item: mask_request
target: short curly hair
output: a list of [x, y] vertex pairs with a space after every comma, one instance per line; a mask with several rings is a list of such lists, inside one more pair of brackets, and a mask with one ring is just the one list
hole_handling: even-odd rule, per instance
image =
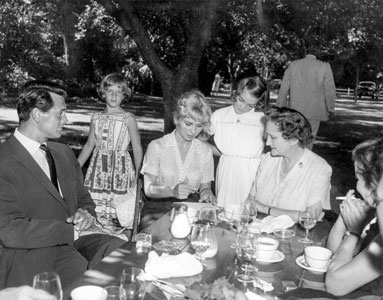
[[364, 179], [366, 187], [371, 190], [376, 199], [376, 191], [379, 183], [382, 178], [383, 172], [383, 138], [373, 138], [365, 141], [359, 144], [353, 149], [352, 154], [352, 158], [356, 165], [356, 172]]
[[270, 121], [276, 124], [279, 128], [282, 133], [282, 137], [288, 140], [291, 139], [296, 138], [302, 146], [308, 145], [313, 141], [313, 137], [310, 123], [303, 114], [293, 109], [285, 107], [270, 107], [265, 113], [266, 117], [266, 121]]
[[210, 119], [212, 112], [210, 107], [206, 100], [205, 96], [198, 90], [192, 90], [184, 93], [179, 96], [176, 102], [176, 105], [173, 114], [174, 118], [178, 120], [184, 118], [189, 117], [196, 121], [203, 123], [204, 130], [208, 130], [210, 123]]

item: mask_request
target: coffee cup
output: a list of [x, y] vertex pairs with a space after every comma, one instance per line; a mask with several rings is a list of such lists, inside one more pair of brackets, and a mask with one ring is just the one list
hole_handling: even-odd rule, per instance
[[278, 241], [274, 239], [266, 237], [260, 237], [257, 242], [257, 259], [264, 260], [268, 260], [272, 258], [279, 245]]
[[305, 260], [307, 264], [309, 267], [322, 270], [327, 268], [329, 262], [332, 255], [332, 251], [326, 248], [318, 246], [309, 246], [304, 249]]
[[71, 299], [76, 300], [106, 300], [108, 295], [107, 291], [103, 288], [98, 286], [90, 285], [86, 285], [88, 286], [81, 286], [72, 290], [71, 295]]

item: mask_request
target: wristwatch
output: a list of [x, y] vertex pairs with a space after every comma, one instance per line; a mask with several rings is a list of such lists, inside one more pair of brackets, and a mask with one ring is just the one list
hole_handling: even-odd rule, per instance
[[345, 236], [351, 236], [352, 235], [358, 238], [359, 240], [361, 237], [361, 235], [355, 232], [351, 231], [346, 230], [348, 231], [345, 232]]

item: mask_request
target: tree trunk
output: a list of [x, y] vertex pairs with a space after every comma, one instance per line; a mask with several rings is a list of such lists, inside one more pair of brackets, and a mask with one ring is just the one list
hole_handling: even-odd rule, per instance
[[134, 3], [123, 0], [117, 0], [119, 7], [114, 6], [110, 1], [104, 0], [98, 0], [111, 15], [115, 17], [117, 21], [135, 41], [140, 52], [145, 61], [151, 69], [154, 75], [160, 82], [163, 94], [164, 112], [164, 132], [167, 133], [174, 129], [172, 113], [176, 99], [185, 91], [198, 87], [198, 70], [203, 52], [210, 41], [213, 24], [216, 24], [218, 10], [223, 6], [224, 0], [195, 1], [192, 5], [185, 8], [191, 15], [191, 22], [190, 34], [187, 42], [185, 46], [185, 55], [182, 59], [177, 69], [172, 70], [160, 59], [153, 46], [147, 32], [136, 13]]
[[357, 103], [357, 99], [358, 95], [357, 97], [358, 87], [359, 81], [359, 77], [360, 69], [358, 64], [356, 67], [356, 78], [354, 90], [354, 102]]

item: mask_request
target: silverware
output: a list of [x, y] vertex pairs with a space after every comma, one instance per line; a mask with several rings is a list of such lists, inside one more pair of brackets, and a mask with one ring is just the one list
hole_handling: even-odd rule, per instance
[[162, 280], [156, 280], [152, 282], [152, 283], [163, 291], [174, 297], [185, 297], [185, 295], [184, 293], [186, 289], [180, 287], [175, 284], [170, 283]]

